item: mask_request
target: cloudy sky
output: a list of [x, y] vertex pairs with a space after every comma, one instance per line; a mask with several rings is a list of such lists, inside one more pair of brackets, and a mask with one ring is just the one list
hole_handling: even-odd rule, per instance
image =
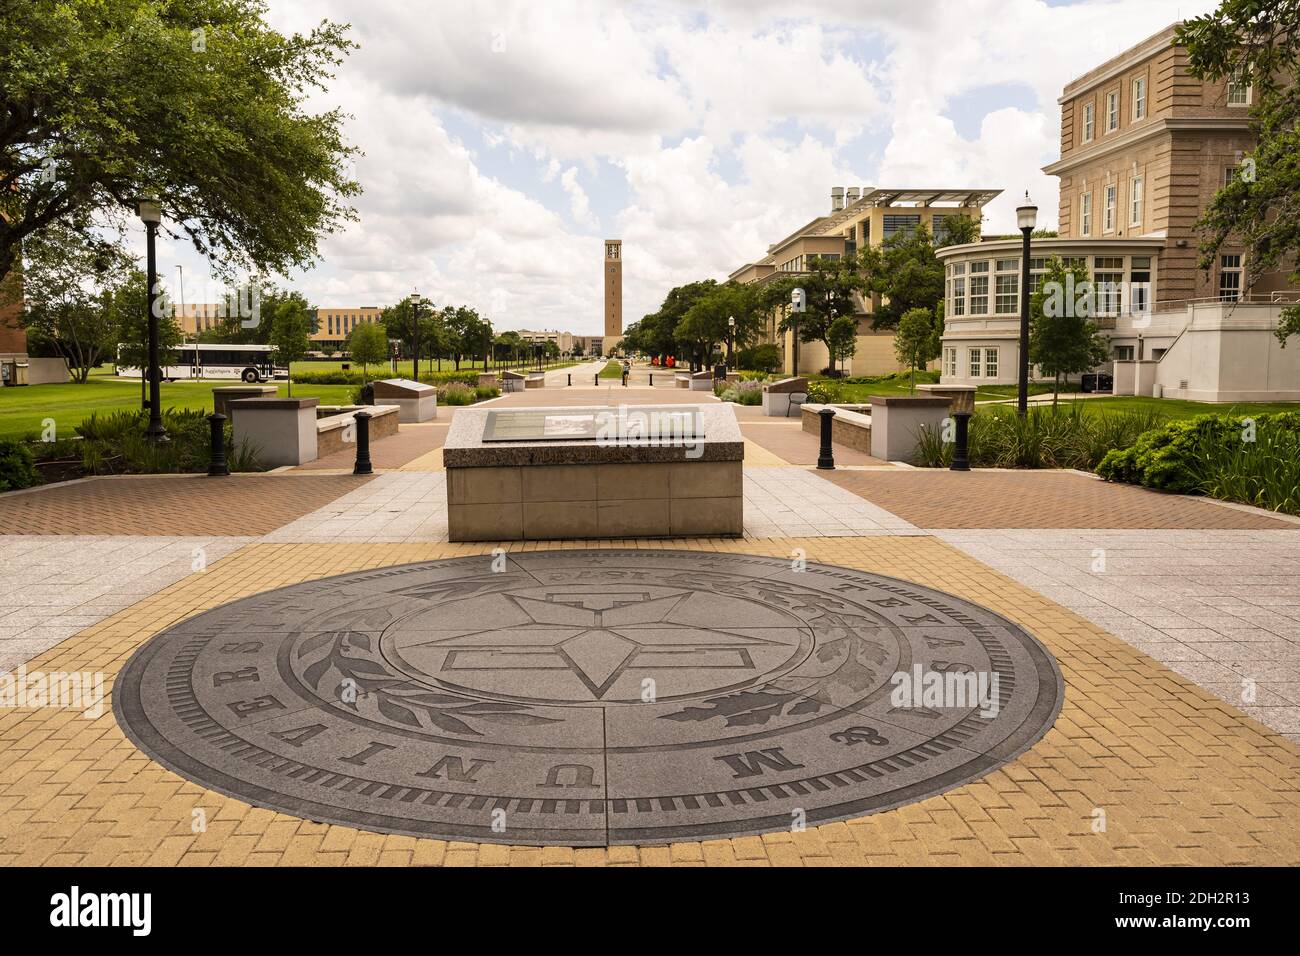
[[[270, 0], [272, 23], [281, 30], [305, 30], [323, 17], [350, 24], [359, 45], [322, 103], [350, 112], [350, 138], [366, 152], [357, 162], [360, 221], [324, 243], [319, 267], [287, 278], [319, 307], [385, 305], [417, 288], [438, 303], [474, 304], [497, 328], [556, 328], [600, 332], [602, 239], [624, 240], [626, 322], [654, 310], [673, 285], [706, 277], [722, 280], [733, 269], [764, 254], [767, 245], [828, 209], [831, 186], [974, 187], [1005, 190], [986, 210], [985, 230], [1012, 231], [1017, 198], [1028, 188], [1049, 228], [1056, 221], [1057, 183], [1038, 169], [1058, 157], [1059, 97], [1064, 83], [1175, 20], [1209, 11], [1213, 0], [716, 0], [712, 2], [561, 0]], [[187, 302], [210, 301], [202, 260], [175, 243], [159, 256], [167, 280], [183, 265]]]

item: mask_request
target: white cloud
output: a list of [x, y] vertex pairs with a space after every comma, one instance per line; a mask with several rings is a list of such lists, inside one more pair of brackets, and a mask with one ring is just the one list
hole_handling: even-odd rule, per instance
[[[720, 278], [828, 208], [831, 185], [978, 187], [1005, 190], [987, 210], [990, 231], [1010, 231], [1018, 198], [1027, 187], [1038, 202], [1044, 226], [1056, 223], [1057, 183], [1039, 170], [1058, 155], [1059, 111], [1055, 101], [1065, 83], [1176, 18], [1212, 8], [1213, 0], [1099, 0], [1049, 8], [1042, 0], [947, 0], [901, 4], [893, 0], [715, 0], [707, 4], [654, 0], [632, 4], [586, 0], [485, 0], [415, 4], [395, 0], [273, 0], [272, 21], [282, 29], [307, 29], [322, 17], [350, 22], [360, 45], [321, 104], [341, 105], [356, 116], [349, 134], [368, 153], [356, 167], [366, 192], [357, 204], [362, 221], [323, 242], [323, 266], [292, 280], [320, 305], [385, 304], [418, 287], [437, 301], [473, 303], [501, 328], [547, 326], [590, 332], [601, 329], [601, 239], [624, 239], [626, 319], [655, 309], [670, 286], [703, 277]], [[945, 116], [957, 96], [983, 106], [959, 128]], [[1009, 83], [1033, 91], [1013, 103], [996, 91]], [[199, 265], [181, 252], [189, 276]]]

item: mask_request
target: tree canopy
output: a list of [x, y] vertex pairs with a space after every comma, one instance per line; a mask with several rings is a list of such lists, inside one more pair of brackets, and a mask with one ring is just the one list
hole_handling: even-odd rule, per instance
[[[1230, 78], [1253, 85], [1254, 95], [1250, 113], [1259, 144], [1244, 164], [1250, 174], [1236, 176], [1218, 192], [1198, 222], [1203, 231], [1201, 266], [1210, 270], [1224, 246], [1245, 246], [1246, 288], [1251, 288], [1262, 274], [1289, 267], [1291, 281], [1300, 285], [1300, 163], [1300, 84], [1300, 0], [1224, 0], [1215, 12], [1188, 20], [1177, 30], [1176, 41], [1187, 46], [1191, 74], [1200, 78], [1215, 80]], [[1284, 348], [1289, 337], [1300, 333], [1300, 305], [1284, 308], [1277, 335]]]
[[4, 5], [5, 28], [0, 31], [0, 280], [16, 266], [22, 241], [55, 223], [84, 232], [108, 224], [124, 225], [141, 193], [157, 193], [164, 210], [164, 227], [187, 237], [222, 272], [255, 267], [279, 273], [315, 260], [318, 238], [356, 217], [348, 201], [360, 191], [346, 170], [356, 149], [343, 142], [341, 112], [310, 113], [305, 97], [325, 84], [352, 46], [344, 26], [325, 21], [307, 34], [283, 35], [268, 27], [264, 0], [100, 0], [72, 3], [61, 0], [25, 0]]

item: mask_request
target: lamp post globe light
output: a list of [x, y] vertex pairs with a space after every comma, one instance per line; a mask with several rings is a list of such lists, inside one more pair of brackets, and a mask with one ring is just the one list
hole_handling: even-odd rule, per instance
[[1018, 226], [1022, 234], [1022, 256], [1020, 290], [1020, 334], [1018, 388], [1018, 414], [1024, 418], [1027, 414], [1030, 361], [1029, 354], [1030, 272], [1031, 237], [1036, 225], [1037, 206], [1033, 204], [1026, 190], [1024, 202], [1017, 208]]
[[149, 378], [149, 421], [145, 434], [146, 440], [155, 443], [163, 443], [169, 440], [161, 420], [160, 399], [160, 387], [161, 371], [158, 365], [158, 342], [156, 238], [161, 219], [161, 205], [156, 197], [148, 195], [139, 198], [137, 202], [137, 213], [146, 227], [147, 243], [147, 374]]
[[413, 380], [418, 382], [419, 336], [419, 310], [422, 298], [418, 291], [414, 291], [411, 295], [410, 299], [412, 311], [412, 316]]

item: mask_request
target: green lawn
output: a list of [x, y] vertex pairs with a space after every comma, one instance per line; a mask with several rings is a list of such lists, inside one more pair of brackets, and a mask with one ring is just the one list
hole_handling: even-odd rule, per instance
[[1300, 403], [1262, 402], [1227, 404], [1215, 404], [1176, 399], [1163, 399], [1135, 396], [1115, 396], [1078, 400], [1085, 410], [1100, 412], [1124, 412], [1153, 410], [1171, 419], [1188, 418], [1205, 414], [1226, 414], [1248, 416], [1290, 411], [1300, 411]]
[[610, 360], [600, 372], [599, 377], [605, 379], [617, 379], [621, 380], [623, 371], [621, 362], [616, 360]]
[[[140, 408], [141, 389], [139, 380], [115, 379], [110, 370], [93, 373], [87, 383], [0, 388], [0, 438], [20, 438], [29, 433], [41, 433], [45, 418], [55, 419], [58, 437], [72, 437], [76, 426], [94, 411], [107, 412]], [[161, 390], [163, 407], [212, 410], [212, 388], [219, 384], [240, 384], [234, 381], [225, 381], [162, 383]], [[295, 397], [318, 397], [323, 404], [345, 404], [349, 401], [352, 385], [295, 385], [293, 391]], [[287, 394], [287, 385], [278, 383], [279, 395]]]
[[[293, 374], [305, 372], [322, 372], [341, 371], [345, 360], [339, 359], [294, 362], [291, 366]], [[438, 371], [447, 372], [456, 371], [455, 362], [448, 360], [436, 360], [422, 359], [420, 365], [421, 374], [427, 374], [433, 366]], [[370, 373], [380, 377], [386, 377], [392, 374], [389, 361], [369, 366]], [[460, 372], [482, 371], [483, 366], [481, 358], [475, 361], [462, 360]], [[397, 376], [411, 378], [412, 370], [411, 361], [407, 360], [397, 362]], [[579, 364], [577, 361], [562, 362], [556, 361], [545, 365], [547, 371]], [[522, 370], [536, 368], [536, 363], [521, 362], [514, 366]], [[348, 362], [352, 371], [361, 371], [362, 367], [358, 362]], [[493, 363], [492, 370], [496, 370], [497, 366]]]

